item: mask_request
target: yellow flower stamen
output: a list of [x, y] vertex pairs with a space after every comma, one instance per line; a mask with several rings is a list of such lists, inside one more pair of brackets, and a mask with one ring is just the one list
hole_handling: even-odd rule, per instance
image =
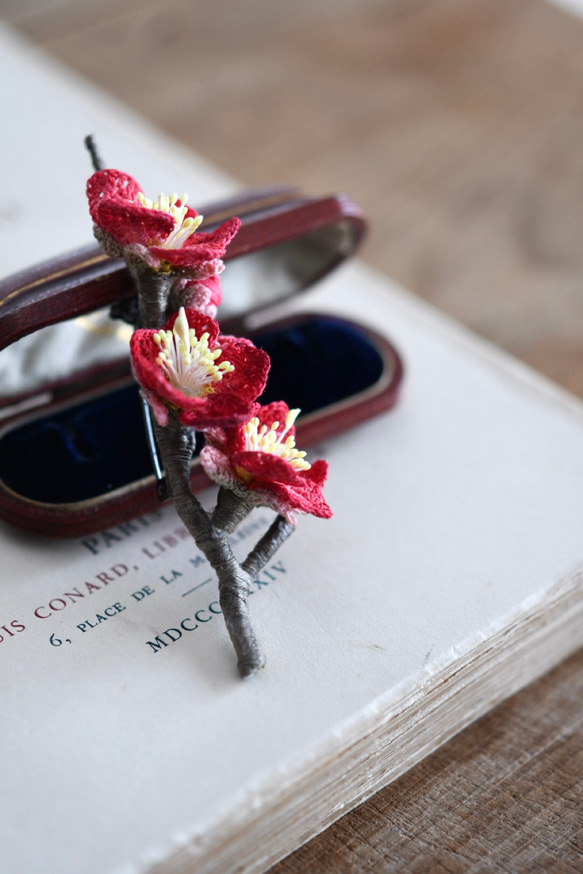
[[233, 371], [234, 367], [229, 361], [225, 360], [218, 364], [215, 363], [222, 354], [221, 348], [217, 347], [211, 351], [208, 344], [209, 333], [205, 332], [199, 339], [189, 325], [184, 308], [180, 308], [178, 316], [171, 331], [160, 330], [153, 334], [153, 340], [160, 349], [156, 362], [162, 369], [169, 382], [183, 394], [189, 397], [200, 397], [215, 391], [213, 384], [220, 381], [225, 374]]
[[[175, 192], [170, 198], [161, 193], [156, 201], [151, 201], [140, 192], [137, 196], [138, 202], [144, 208], [151, 209], [169, 214], [176, 222], [175, 227], [166, 239], [159, 244], [161, 248], [172, 249], [181, 248], [184, 243], [197, 229], [203, 221], [203, 215], [186, 218], [187, 210], [186, 202], [189, 195], [183, 194], [179, 197]], [[180, 206], [176, 205], [180, 199]]]
[[286, 416], [284, 429], [278, 436], [277, 432], [281, 423], [275, 421], [269, 428], [266, 424], [260, 425], [258, 417], [253, 417], [244, 427], [246, 450], [251, 451], [261, 451], [276, 455], [289, 463], [294, 468], [298, 470], [309, 470], [311, 466], [305, 459], [306, 453], [297, 449], [293, 435], [285, 436], [291, 428], [300, 412], [299, 408], [289, 411]]

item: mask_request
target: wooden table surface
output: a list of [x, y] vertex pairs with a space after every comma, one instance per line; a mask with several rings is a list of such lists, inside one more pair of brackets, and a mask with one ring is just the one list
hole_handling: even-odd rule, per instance
[[[242, 3], [235, 0], [68, 0], [0, 0], [0, 14], [34, 41], [248, 184], [295, 183], [318, 194], [344, 189], [364, 206], [373, 227], [363, 257], [409, 288], [582, 396], [583, 390], [583, 23], [540, 0], [299, 0], [293, 3]], [[583, 815], [579, 804], [583, 774], [583, 655], [578, 655], [453, 739], [448, 745], [272, 869], [271, 874], [310, 872], [569, 872], [583, 871]]]

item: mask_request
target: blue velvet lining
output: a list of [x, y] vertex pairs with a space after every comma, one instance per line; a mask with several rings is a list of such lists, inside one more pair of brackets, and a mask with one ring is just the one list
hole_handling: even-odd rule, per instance
[[[0, 479], [14, 491], [31, 499], [57, 504], [90, 499], [149, 475], [152, 471], [143, 425], [137, 386], [132, 385], [81, 403], [53, 415], [37, 419], [10, 431], [0, 440]], [[272, 366], [267, 387], [261, 399], [262, 404], [284, 398], [291, 408], [300, 407], [305, 414], [357, 394], [375, 384], [382, 374], [383, 362], [379, 353], [364, 333], [355, 327], [325, 317], [310, 317], [287, 328], [265, 332], [254, 337], [254, 342], [267, 351], [271, 358]]]

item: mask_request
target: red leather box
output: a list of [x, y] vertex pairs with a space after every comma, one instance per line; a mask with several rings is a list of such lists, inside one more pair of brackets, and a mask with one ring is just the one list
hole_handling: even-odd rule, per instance
[[[272, 370], [262, 402], [281, 399], [303, 411], [297, 422], [297, 444], [304, 448], [391, 407], [397, 399], [403, 371], [401, 359], [389, 340], [362, 326], [320, 312], [281, 316], [282, 300], [309, 287], [355, 251], [366, 226], [359, 208], [345, 196], [308, 199], [292, 188], [258, 190], [202, 209], [206, 231], [233, 214], [241, 217], [242, 227], [228, 248], [225, 260], [231, 262], [223, 277], [223, 302], [230, 300], [229, 281], [235, 265], [263, 277], [269, 293], [246, 303], [243, 312], [218, 313], [222, 332], [248, 336], [270, 353]], [[137, 388], [127, 358], [77, 368], [74, 374], [51, 379], [0, 398], [0, 516], [12, 524], [42, 534], [61, 537], [78, 536], [118, 524], [157, 508], [156, 479], [148, 453]], [[29, 269], [0, 283], [0, 350], [34, 332], [130, 300], [136, 295], [124, 263], [109, 258], [93, 245]], [[195, 456], [191, 479], [194, 491], [209, 484]], [[280, 317], [271, 319], [268, 313], [276, 307]]]

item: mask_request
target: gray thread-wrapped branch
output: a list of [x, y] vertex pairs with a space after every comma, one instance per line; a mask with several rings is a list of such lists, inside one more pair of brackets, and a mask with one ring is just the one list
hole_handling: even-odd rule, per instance
[[232, 533], [236, 528], [247, 516], [256, 504], [251, 498], [243, 495], [239, 495], [231, 490], [224, 487], [220, 487], [218, 494], [216, 506], [212, 516], [212, 521], [213, 527], [221, 530], [226, 534]]
[[227, 533], [222, 529], [214, 528], [207, 514], [191, 491], [189, 482], [190, 466], [194, 445], [194, 433], [191, 429], [180, 424], [176, 412], [171, 410], [168, 426], [162, 427], [155, 423], [154, 430], [176, 510], [198, 547], [202, 551], [217, 574], [221, 607], [230, 636], [237, 655], [239, 671], [244, 678], [250, 676], [266, 664], [263, 652], [250, 620], [247, 602], [251, 580], [249, 574], [244, 571], [233, 555]]
[[241, 566], [249, 575], [252, 579], [256, 576], [290, 535], [294, 530], [294, 526], [286, 519], [280, 515], [274, 521], [268, 530], [259, 541], [244, 561]]

